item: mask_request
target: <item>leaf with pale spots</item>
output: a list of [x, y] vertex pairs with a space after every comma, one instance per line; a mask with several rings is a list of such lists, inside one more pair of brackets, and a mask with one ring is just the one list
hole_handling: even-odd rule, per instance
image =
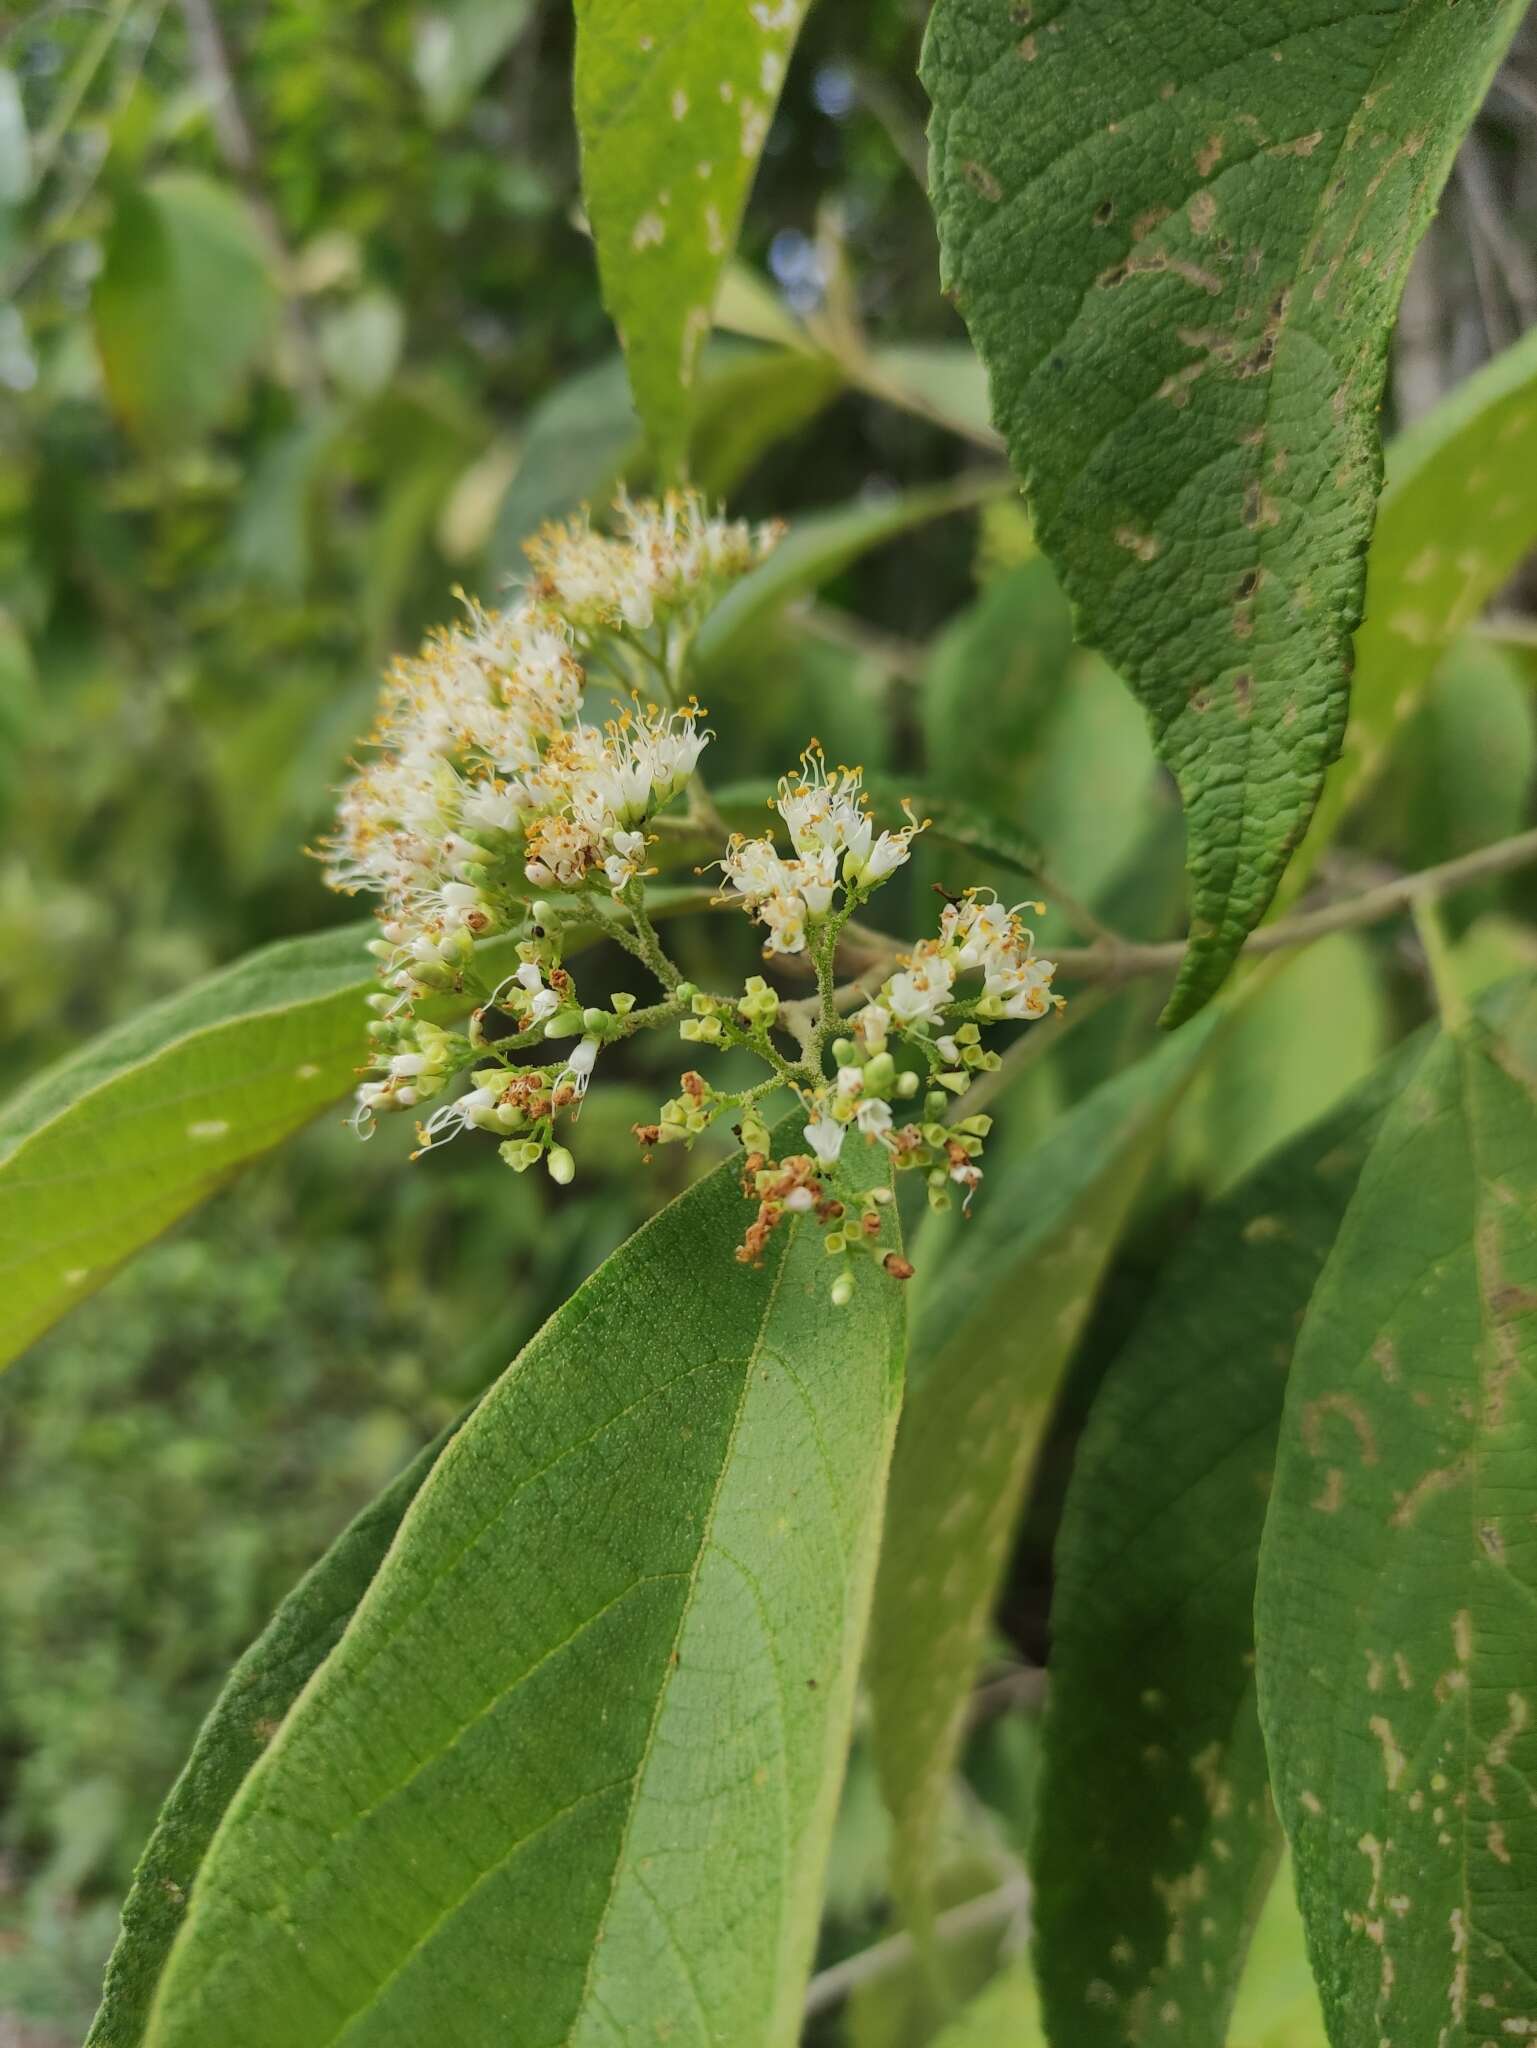
[[1284, 895], [1294, 897], [1309, 878], [1347, 810], [1368, 790], [1390, 756], [1395, 734], [1423, 699], [1442, 656], [1514, 572], [1537, 537], [1537, 335], [1532, 333], [1471, 377], [1389, 449], [1387, 478], [1368, 562], [1366, 614], [1357, 639], [1351, 710], [1341, 757], [1328, 779], [1317, 813], [1286, 879]]
[[1185, 1017], [1212, 994], [1269, 902], [1341, 742], [1380, 463], [1376, 425], [1389, 327], [1411, 252], [1429, 217], [1454, 150], [1525, 8], [1525, 0], [1396, 0], [1342, 7], [1337, 0], [1172, 0], [1130, 10], [1122, 0], [937, 0], [922, 66], [934, 107], [931, 174], [945, 276], [990, 373], [995, 416], [1029, 489], [1040, 542], [1060, 570], [1085, 638], [1101, 647], [1141, 700], [1186, 802], [1192, 943], [1167, 1018]]
[[666, 477], [677, 471], [687, 446], [698, 352], [712, 328], [715, 297], [730, 255], [808, 0], [619, 0], [576, 0], [575, 109], [581, 144], [583, 188], [607, 306], [624, 346], [636, 403]]
[[[141, 1014], [45, 1071], [0, 1111], [0, 1366], [6, 1365], [67, 1311], [102, 1285], [120, 1265], [242, 1169], [350, 1093], [367, 1052], [365, 997], [378, 986], [365, 946], [375, 927], [359, 924], [268, 946]], [[707, 901], [709, 889], [676, 887], [651, 891], [654, 916]], [[481, 971], [495, 982], [516, 957], [505, 937], [481, 948]], [[603, 905], [596, 901], [587, 943], [605, 927]], [[451, 1018], [452, 1004], [427, 1005], [423, 1014]]]
[[1057, 1122], [1039, 1144], [987, 1182], [955, 1256], [919, 1278], [905, 1411], [893, 1467], [891, 1503], [878, 1580], [869, 1675], [875, 1758], [894, 1823], [893, 1879], [905, 1913], [922, 1932], [930, 1920], [937, 1830], [1008, 1545], [1062, 1379], [1115, 1241], [1167, 1124], [1213, 1039], [1213, 1016], [1184, 1029], [1143, 1062], [1107, 1083]]
[[1529, 982], [1488, 1002], [1484, 1016], [1436, 1036], [1404, 1081], [1371, 1151], [1297, 1343], [1260, 1563], [1257, 1612], [1259, 1703], [1278, 1806], [1295, 1854], [1299, 1892], [1332, 2040], [1464, 2047], [1537, 2036], [1537, 1802], [1537, 1630], [1537, 986]]
[[182, 1921], [192, 1885], [214, 1833], [236, 1792], [311, 1675], [330, 1652], [377, 1570], [411, 1502], [452, 1434], [450, 1429], [425, 1449], [346, 1529], [286, 1598], [263, 1633], [237, 1663], [201, 1729], [184, 1770], [166, 1801], [139, 1862], [123, 1912], [122, 1930], [109, 1962], [101, 2002], [85, 2048], [141, 2048], [156, 1985]]
[[[732, 1160], [646, 1225], [571, 1298], [493, 1388], [436, 1464], [349, 1626], [245, 1781], [207, 1855], [153, 2009], [150, 2048], [359, 2048], [450, 2039], [464, 2048], [540, 2042], [586, 2048], [665, 2039], [674, 2048], [793, 2048], [818, 1921], [822, 1875], [844, 1763], [901, 1376], [903, 1288], [861, 1258], [850, 1305], [829, 1308], [829, 1262], [814, 1219], [786, 1218], [756, 1268], [732, 1257], [749, 1213]], [[846, 1202], [874, 1171], [863, 1151]]]
[[1408, 1057], [1400, 1053], [1336, 1113], [1307, 1131], [1205, 1214], [1187, 1237], [1098, 1395], [1075, 1462], [1056, 1553], [1050, 1700], [1034, 1853], [1036, 1954], [1051, 2037], [1064, 2048], [1124, 2048], [1134, 2042], [1221, 2048], [1249, 1937], [1280, 1849], [1255, 1701], [1253, 1608], [1256, 1567], [1289, 1364], [1298, 1326], [1385, 1108], [1400, 1086]]

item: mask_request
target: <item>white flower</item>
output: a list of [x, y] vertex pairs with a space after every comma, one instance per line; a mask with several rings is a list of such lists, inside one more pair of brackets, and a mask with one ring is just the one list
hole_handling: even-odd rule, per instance
[[950, 998], [955, 978], [954, 966], [942, 953], [921, 947], [914, 952], [912, 966], [890, 978], [882, 991], [882, 1003], [899, 1025], [906, 1027], [938, 1017]]
[[837, 1122], [823, 1111], [803, 1128], [803, 1137], [823, 1167], [833, 1165], [840, 1156], [847, 1127]]
[[864, 1081], [862, 1068], [851, 1066], [839, 1068], [836, 1079], [837, 1092], [844, 1097], [858, 1096], [862, 1092]]
[[859, 1128], [868, 1138], [884, 1139], [892, 1128], [892, 1110], [886, 1101], [876, 1098], [868, 1098], [860, 1102], [856, 1115]]

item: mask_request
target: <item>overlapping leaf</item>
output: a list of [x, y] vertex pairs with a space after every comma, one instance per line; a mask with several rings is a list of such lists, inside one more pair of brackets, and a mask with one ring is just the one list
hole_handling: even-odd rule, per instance
[[893, 1876], [906, 1912], [921, 1928], [928, 1918], [936, 1832], [997, 1584], [1024, 1491], [1065, 1370], [1114, 1243], [1168, 1118], [1194, 1074], [1213, 1032], [1204, 1018], [1082, 1103], [994, 1182], [949, 1261], [939, 1264], [916, 1304], [909, 1388], [893, 1469], [891, 1506], [878, 1579], [870, 1672], [875, 1754], [895, 1826]]
[[1294, 1337], [1384, 1110], [1403, 1080], [1401, 1055], [1335, 1114], [1302, 1136], [1200, 1219], [1101, 1389], [1076, 1460], [1058, 1544], [1050, 1704], [1035, 1850], [1037, 1962], [1052, 2039], [1066, 2048], [1126, 2048], [1131, 2042], [1221, 2048], [1249, 1936], [1280, 1848], [1254, 1694], [1254, 1580]]
[[1537, 336], [1532, 334], [1471, 377], [1389, 450], [1388, 475], [1369, 559], [1365, 620], [1358, 635], [1350, 719], [1341, 759], [1328, 779], [1318, 812], [1287, 878], [1287, 895], [1296, 895], [1327, 848], [1344, 813], [1380, 774], [1396, 730], [1423, 695], [1444, 652], [1505, 582], [1537, 535]]
[[923, 73], [934, 104], [932, 177], [945, 274], [990, 373], [995, 415], [1029, 488], [1041, 542], [1058, 566], [1086, 637], [1099, 645], [1143, 701], [1187, 805], [1193, 943], [1168, 1015], [1177, 1020], [1209, 997], [1271, 898], [1344, 734], [1350, 637], [1361, 613], [1366, 549], [1381, 470], [1375, 430], [1388, 329], [1405, 271], [1460, 136], [1523, 12], [1522, 0], [1405, 0], [1340, 7], [1336, 0], [1173, 0], [1138, 10], [1112, 0], [940, 0], [932, 16]]
[[700, 347], [711, 330], [717, 288], [736, 235], [808, 0], [742, 0], [702, 7], [693, 0], [577, 0], [576, 113], [582, 148], [583, 189], [597, 247], [605, 300], [626, 351], [636, 402], [666, 475], [678, 467], [687, 444], [693, 379]]
[[1386, 1118], [1308, 1314], [1295, 1357], [1260, 1568], [1257, 1614], [1260, 1702], [1278, 1806], [1292, 1842], [1310, 1944], [1334, 2043], [1423, 2040], [1451, 2048], [1537, 2036], [1537, 1938], [1531, 1877], [1537, 1868], [1537, 1639], [1532, 1624], [1537, 1578], [1537, 995], [1529, 988], [1494, 1017], [1442, 1032], [1420, 1059]]
[[123, 1911], [123, 1929], [107, 1969], [102, 2001], [85, 2048], [140, 2048], [156, 1985], [186, 1910], [190, 1889], [218, 1824], [244, 1779], [310, 1677], [334, 1646], [377, 1570], [408, 1507], [449, 1439], [447, 1433], [425, 1449], [370, 1507], [356, 1518], [281, 1605], [268, 1627], [236, 1665], [202, 1728], [187, 1764], [166, 1802], [137, 1868]]
[[571, 1299], [489, 1394], [436, 1466], [347, 1632], [246, 1781], [209, 1853], [154, 2010], [153, 2048], [321, 2048], [451, 2038], [469, 2048], [669, 2040], [677, 2048], [786, 2048], [797, 2039], [826, 1849], [843, 1762], [900, 1379], [901, 1289], [866, 1261], [846, 1312], [829, 1309], [827, 1259], [814, 1225], [787, 1222], [756, 1269], [732, 1258], [747, 1212], [729, 1164], [643, 1229]]

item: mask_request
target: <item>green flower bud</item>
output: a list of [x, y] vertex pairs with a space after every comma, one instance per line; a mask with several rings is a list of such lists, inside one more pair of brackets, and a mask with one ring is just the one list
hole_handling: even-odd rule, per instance
[[575, 1174], [575, 1159], [567, 1147], [557, 1145], [552, 1147], [546, 1156], [546, 1165], [551, 1178], [560, 1186], [569, 1185]]
[[831, 1299], [834, 1306], [840, 1308], [847, 1306], [852, 1299], [854, 1291], [854, 1282], [852, 1273], [846, 1269], [835, 1279], [831, 1291]]

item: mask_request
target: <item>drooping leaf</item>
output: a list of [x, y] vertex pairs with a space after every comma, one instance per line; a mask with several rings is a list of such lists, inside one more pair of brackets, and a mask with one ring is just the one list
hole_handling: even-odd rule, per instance
[[156, 1986], [184, 1917], [191, 1888], [218, 1825], [244, 1779], [310, 1678], [334, 1646], [377, 1571], [411, 1502], [453, 1433], [451, 1429], [425, 1448], [386, 1490], [349, 1525], [282, 1603], [267, 1628], [237, 1663], [201, 1729], [185, 1768], [161, 1810], [124, 1905], [122, 1930], [108, 1965], [102, 2000], [85, 2048], [141, 2048]]
[[1187, 805], [1192, 945], [1167, 1017], [1174, 1022], [1206, 1001], [1265, 908], [1308, 821], [1345, 726], [1350, 636], [1361, 615], [1366, 547], [1381, 470], [1375, 430], [1389, 325], [1407, 266], [1459, 139], [1523, 11], [1522, 0], [1404, 0], [1342, 7], [1331, 0], [1242, 0], [1220, 9], [1192, 0], [1133, 10], [1114, 0], [938, 0], [922, 66], [934, 105], [932, 175], [945, 274], [990, 374], [995, 416], [1029, 488], [1042, 546], [1057, 564], [1081, 625], [1142, 700]]
[[209, 1853], [154, 2010], [152, 2048], [320, 2048], [450, 2038], [468, 2048], [669, 2040], [677, 2048], [786, 2048], [795, 2041], [847, 1736], [900, 1378], [902, 1290], [865, 1260], [847, 1311], [830, 1309], [827, 1258], [814, 1222], [787, 1221], [756, 1269], [731, 1255], [748, 1214], [730, 1162], [639, 1232], [565, 1305], [491, 1391], [436, 1466], [347, 1632], [242, 1788]]
[[196, 173], [169, 170], [120, 194], [106, 240], [104, 262], [92, 293], [92, 315], [107, 388], [115, 409], [133, 432], [152, 447], [174, 447], [196, 439], [221, 423], [235, 404], [270, 333], [279, 303], [264, 248], [251, 214], [238, 194]]
[[1258, 1579], [1259, 1700], [1278, 1807], [1292, 1844], [1310, 1947], [1333, 2042], [1507, 2043], [1537, 2032], [1537, 1921], [1531, 1911], [1537, 1816], [1530, 1790], [1537, 1767], [1537, 1537], [1537, 1468], [1537, 996], [1530, 984], [1499, 1013], [1441, 1033], [1417, 1061], [1384, 1122], [1308, 1313], [1294, 1359]]
[[927, 1276], [920, 1266], [906, 1403], [893, 1467], [890, 1509], [878, 1580], [869, 1674], [876, 1759], [894, 1822], [893, 1883], [907, 1915], [921, 1931], [929, 1922], [936, 1833], [999, 1577], [1061, 1379], [1120, 1229], [1164, 1128], [1211, 1041], [1213, 1020], [1202, 1019], [1075, 1107], [985, 1188], [963, 1237]]
[[1280, 1851], [1254, 1694], [1254, 1581], [1288, 1370], [1297, 1329], [1383, 1114], [1404, 1076], [1399, 1056], [1325, 1122], [1312, 1128], [1205, 1214], [1185, 1240], [1100, 1390], [1076, 1457], [1057, 1548], [1050, 1692], [1034, 1858], [1036, 1955], [1051, 2038], [1065, 2048], [1127, 2048], [1138, 2041], [1221, 2048], [1249, 1937]]
[[711, 330], [716, 289], [730, 254], [808, 0], [741, 1], [702, 7], [693, 0], [576, 0], [575, 100], [585, 200], [595, 239], [606, 304], [624, 345], [636, 402], [666, 478], [678, 469], [687, 446], [693, 382], [700, 348]]
[[696, 644], [697, 659], [705, 672], [718, 672], [761, 627], [763, 621], [792, 599], [826, 583], [867, 552], [936, 518], [972, 507], [1013, 486], [1006, 474], [983, 470], [948, 483], [920, 487], [797, 518], [787, 536], [762, 564], [733, 588], [705, 621]]
[[1351, 712], [1341, 759], [1327, 780], [1316, 818], [1288, 874], [1285, 895], [1295, 896], [1327, 849], [1342, 817], [1379, 775], [1396, 731], [1426, 690], [1444, 652], [1503, 585], [1537, 536], [1537, 335], [1529, 335], [1464, 382], [1389, 449], [1386, 484], [1369, 556], [1365, 620], [1357, 637]]
[[[102, 1285], [119, 1265], [249, 1163], [348, 1094], [367, 1050], [365, 997], [376, 987], [364, 947], [373, 927], [351, 926], [266, 947], [153, 1008], [48, 1069], [0, 1111], [0, 1366], [8, 1363], [67, 1310]], [[706, 901], [707, 890], [681, 887], [652, 893], [654, 916]], [[482, 971], [498, 979], [513, 943], [503, 938], [485, 946]], [[602, 905], [594, 899], [595, 923], [587, 939], [602, 932]]]

